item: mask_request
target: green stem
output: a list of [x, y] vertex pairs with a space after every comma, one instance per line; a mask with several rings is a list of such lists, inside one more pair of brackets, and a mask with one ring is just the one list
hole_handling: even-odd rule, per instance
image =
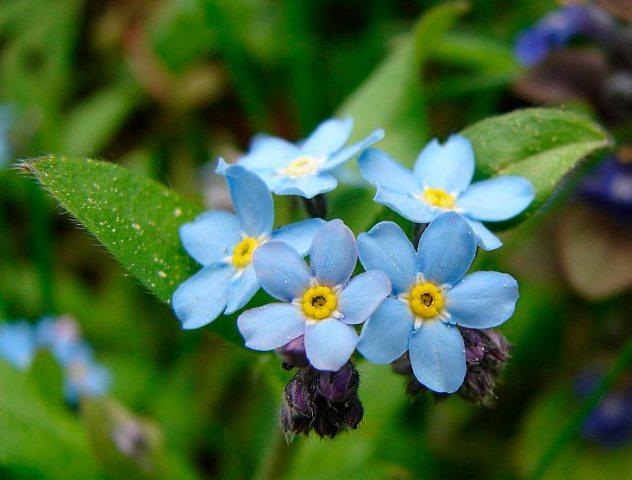
[[600, 401], [611, 389], [619, 377], [632, 363], [632, 339], [630, 339], [625, 346], [617, 358], [608, 372], [597, 387], [581, 404], [579, 408], [542, 456], [531, 473], [527, 478], [534, 480], [541, 478], [553, 464], [566, 445], [572, 440], [579, 431], [586, 419], [597, 406]]
[[255, 477], [256, 480], [280, 480], [286, 476], [292, 464], [294, 456], [297, 451], [299, 446], [295, 440], [292, 444], [288, 444], [285, 435], [279, 426], [277, 433], [274, 438], [273, 443], [266, 455]]

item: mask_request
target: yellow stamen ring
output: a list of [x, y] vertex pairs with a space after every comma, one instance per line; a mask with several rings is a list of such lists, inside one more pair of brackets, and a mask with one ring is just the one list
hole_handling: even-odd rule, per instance
[[335, 310], [337, 303], [337, 298], [335, 293], [327, 286], [314, 286], [305, 291], [302, 301], [302, 308], [304, 313], [309, 317], [313, 319], [320, 320], [330, 317]]
[[448, 210], [454, 208], [456, 203], [456, 197], [442, 189], [438, 188], [434, 188], [428, 187], [423, 191], [421, 195], [421, 199], [425, 201], [428, 205]]
[[432, 283], [425, 282], [415, 285], [411, 290], [409, 296], [409, 304], [412, 311], [415, 316], [427, 319], [432, 318], [440, 314], [444, 305], [444, 298], [442, 290]]
[[243, 268], [247, 266], [251, 263], [253, 254], [255, 250], [259, 245], [259, 242], [254, 238], [250, 237], [246, 237], [237, 244], [234, 248], [231, 260], [234, 266], [238, 268]]
[[285, 168], [280, 171], [280, 173], [292, 178], [298, 178], [311, 175], [317, 173], [322, 163], [320, 159], [308, 156], [302, 156], [293, 161]]

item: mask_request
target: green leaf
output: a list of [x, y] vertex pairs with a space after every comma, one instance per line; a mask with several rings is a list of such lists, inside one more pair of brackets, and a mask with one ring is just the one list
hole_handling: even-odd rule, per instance
[[510, 223], [514, 224], [525, 219], [540, 207], [548, 199], [565, 176], [585, 157], [610, 146], [611, 142], [607, 133], [586, 116], [557, 109], [534, 108], [521, 110], [487, 119], [468, 127], [461, 133], [471, 140], [476, 156], [476, 179], [482, 179], [500, 175], [518, 175], [531, 180], [536, 192], [535, 199], [527, 210]]
[[181, 282], [200, 269], [181, 247], [178, 231], [180, 224], [193, 219], [200, 212], [198, 208], [159, 183], [111, 163], [51, 155], [22, 163], [24, 167], [36, 176], [41, 184], [135, 276], [162, 300], [168, 303], [173, 292]]

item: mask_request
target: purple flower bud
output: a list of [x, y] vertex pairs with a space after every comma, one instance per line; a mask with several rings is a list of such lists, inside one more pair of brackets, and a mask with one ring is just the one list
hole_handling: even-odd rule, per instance
[[275, 352], [282, 361], [282, 365], [284, 369], [289, 370], [293, 368], [302, 368], [307, 367], [309, 363], [306, 354], [303, 334], [287, 344], [275, 350]]
[[321, 372], [318, 387], [318, 393], [331, 402], [343, 402], [350, 397], [356, 395], [359, 384], [359, 374], [351, 362], [349, 362], [337, 372], [328, 372], [330, 371]]
[[289, 439], [298, 434], [307, 434], [313, 430], [320, 436], [333, 438], [339, 433], [349, 428], [356, 429], [363, 416], [363, 407], [357, 395], [359, 383], [359, 375], [352, 363], [348, 362], [343, 368], [336, 372], [319, 371], [311, 367], [301, 368], [284, 388], [284, 399], [280, 413], [282, 427]]
[[496, 381], [503, 370], [508, 357], [511, 346], [503, 335], [493, 330], [476, 330], [463, 327], [458, 327], [464, 339], [465, 347], [467, 371], [464, 382], [458, 392], [461, 397], [465, 400], [484, 405], [489, 405], [496, 399], [495, 392]]

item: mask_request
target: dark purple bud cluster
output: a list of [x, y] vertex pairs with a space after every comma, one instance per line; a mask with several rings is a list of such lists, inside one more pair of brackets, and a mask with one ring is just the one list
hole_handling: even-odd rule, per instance
[[[464, 339], [467, 371], [463, 384], [457, 392], [459, 396], [470, 402], [487, 406], [491, 405], [496, 398], [495, 391], [497, 381], [509, 357], [511, 346], [503, 335], [494, 330], [480, 330], [458, 327]], [[406, 393], [411, 396], [420, 396], [430, 391], [415, 379], [409, 358], [407, 353], [391, 364], [393, 371], [407, 377]], [[435, 400], [447, 399], [448, 394], [431, 392]]]
[[313, 430], [321, 437], [328, 437], [332, 438], [344, 430], [357, 428], [363, 417], [363, 407], [357, 395], [359, 384], [359, 374], [350, 360], [346, 365], [336, 372], [322, 371], [317, 370], [310, 366], [300, 368], [284, 389], [284, 398], [281, 410], [281, 422], [288, 440], [299, 434], [308, 434]]

